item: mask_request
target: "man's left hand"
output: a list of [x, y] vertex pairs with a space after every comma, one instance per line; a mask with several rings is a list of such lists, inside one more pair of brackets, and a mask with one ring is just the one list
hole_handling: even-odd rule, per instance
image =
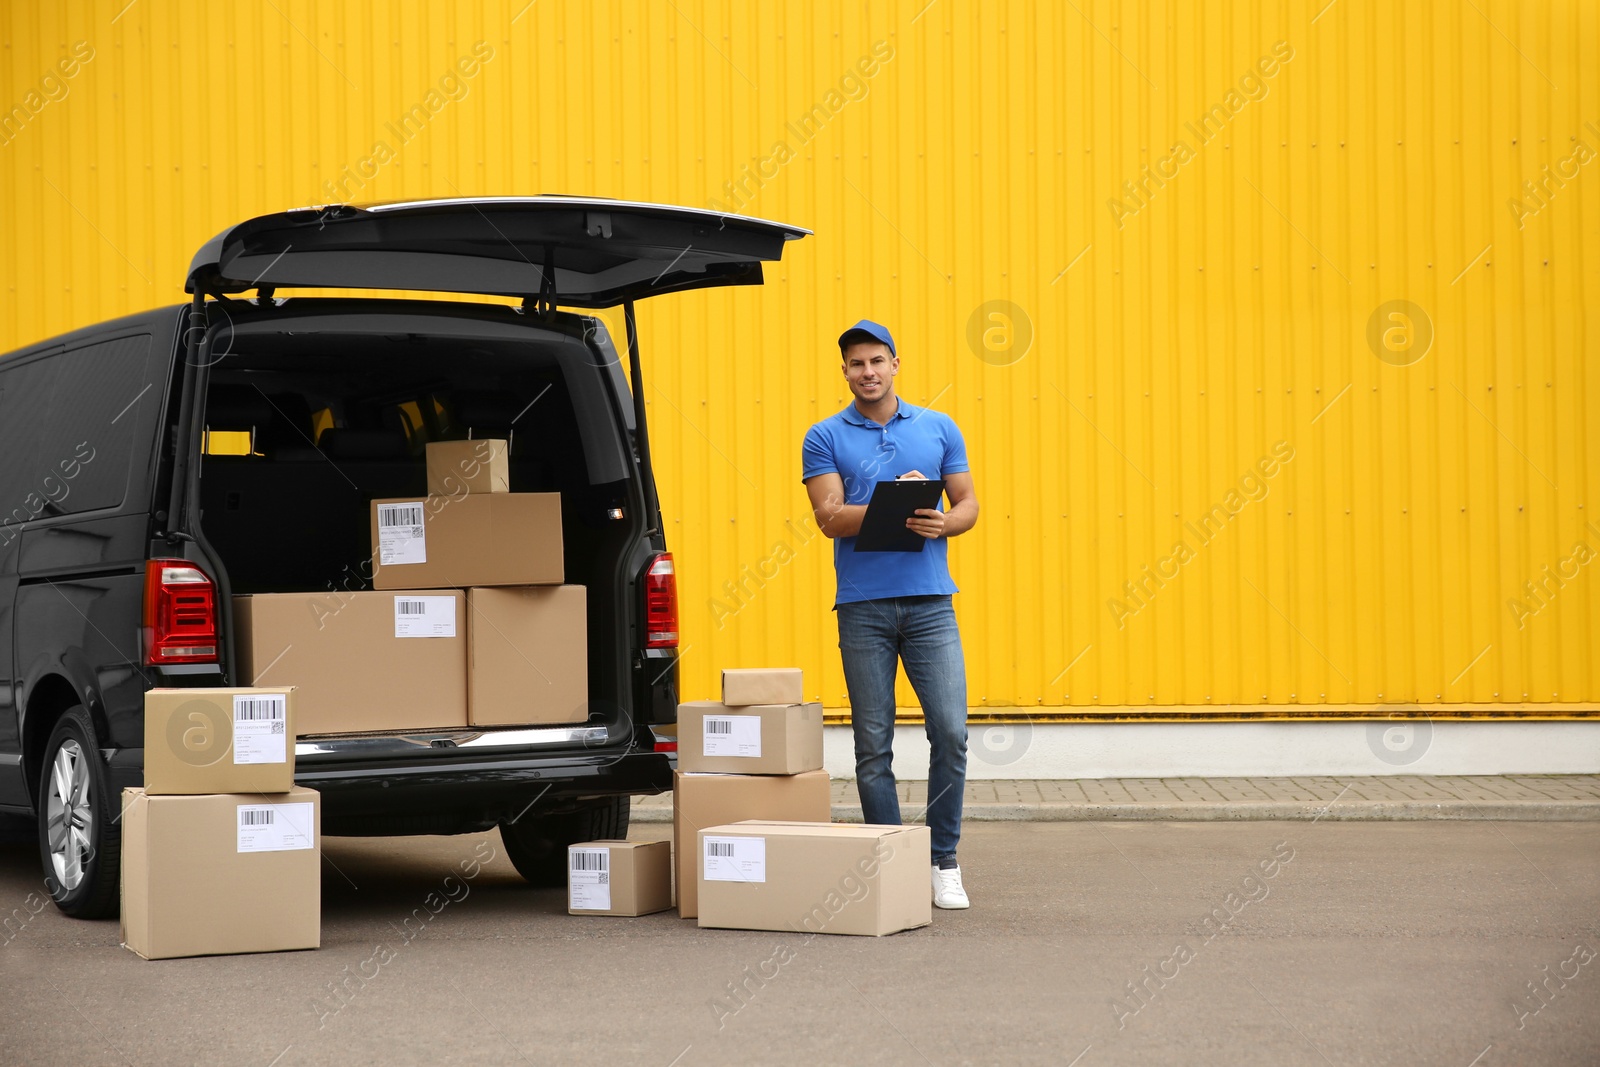
[[927, 539], [932, 540], [943, 536], [946, 518], [945, 513], [936, 509], [916, 509], [912, 516], [906, 520], [906, 527]]

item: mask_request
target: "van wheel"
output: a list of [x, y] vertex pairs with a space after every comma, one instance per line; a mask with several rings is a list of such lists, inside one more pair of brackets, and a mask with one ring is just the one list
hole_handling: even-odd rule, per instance
[[40, 849], [47, 889], [59, 909], [67, 915], [88, 920], [109, 917], [117, 914], [121, 839], [116, 817], [121, 805], [111, 790], [108, 769], [101, 757], [89, 715], [80, 705], [64, 713], [49, 736], [41, 773], [37, 807]]
[[623, 840], [627, 837], [631, 807], [630, 797], [622, 796], [595, 801], [575, 812], [554, 814], [537, 817], [527, 815], [513, 823], [500, 822], [501, 836], [508, 856], [516, 869], [532, 886], [557, 887], [566, 885], [567, 848], [572, 844], [593, 840]]

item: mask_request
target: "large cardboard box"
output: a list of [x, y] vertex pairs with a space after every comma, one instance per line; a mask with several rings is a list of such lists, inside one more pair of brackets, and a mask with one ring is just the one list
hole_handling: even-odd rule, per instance
[[564, 574], [560, 495], [556, 493], [488, 493], [374, 501], [371, 510], [373, 585], [378, 590], [550, 584], [561, 584]]
[[320, 796], [315, 790], [295, 788], [284, 794], [221, 794], [190, 796], [150, 796], [138, 788], [123, 791], [121, 875], [121, 938], [126, 947], [147, 959], [319, 948], [320, 941]]
[[569, 846], [569, 913], [574, 915], [639, 916], [666, 910], [672, 906], [671, 845], [668, 841], [642, 842], [599, 840]]
[[586, 588], [574, 585], [476, 588], [467, 591], [468, 681], [468, 720], [474, 725], [548, 724], [584, 722], [588, 715], [588, 668]]
[[823, 735], [822, 706], [818, 703], [729, 707], [713, 700], [681, 703], [678, 710], [679, 766], [683, 771], [789, 775], [823, 767]]
[[675, 874], [679, 915], [687, 920], [698, 914], [697, 861], [697, 832], [703, 828], [746, 819], [815, 821], [826, 822], [831, 816], [831, 797], [828, 773], [822, 769], [790, 776], [695, 773], [674, 771], [673, 825], [674, 829]]
[[507, 440], [486, 438], [477, 440], [429, 442], [425, 449], [428, 494], [453, 497], [471, 493], [506, 493], [510, 492]]
[[293, 788], [295, 729], [298, 721], [294, 686], [275, 688], [226, 688], [152, 689], [144, 695], [144, 790], [151, 796], [241, 792], [280, 793]]
[[931, 837], [927, 826], [909, 826], [747, 821], [699, 830], [697, 845], [699, 908], [698, 923], [702, 927], [881, 936], [931, 923]]
[[294, 685], [296, 689], [296, 730], [299, 736], [466, 727], [466, 615], [464, 595], [457, 591], [424, 590], [401, 592], [333, 592], [318, 594], [262, 594], [234, 597], [235, 643], [241, 675], [253, 685]]
[[721, 671], [722, 703], [729, 706], [757, 705], [799, 704], [804, 702], [802, 672], [800, 668], [768, 668], [764, 669], [725, 669]]

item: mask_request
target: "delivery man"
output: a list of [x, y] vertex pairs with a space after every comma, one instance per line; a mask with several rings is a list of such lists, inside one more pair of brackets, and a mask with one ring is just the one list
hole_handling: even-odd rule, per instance
[[[979, 509], [962, 435], [949, 416], [901, 401], [893, 386], [900, 362], [889, 329], [865, 319], [839, 336], [842, 370], [854, 400], [848, 407], [809, 428], [803, 443], [803, 478], [819, 528], [834, 542], [840, 646], [852, 714], [859, 794], [866, 823], [899, 825], [901, 818], [892, 761], [897, 661], [902, 663], [922, 706], [931, 752], [926, 816], [931, 835], [933, 901], [940, 908], [963, 909], [969, 906], [957, 860], [967, 756], [965, 663], [951, 599], [956, 590], [947, 565], [948, 539], [973, 528]], [[875, 483], [904, 477], [944, 479], [950, 510], [919, 509], [905, 523], [927, 541], [920, 552], [855, 552], [855, 542]]]

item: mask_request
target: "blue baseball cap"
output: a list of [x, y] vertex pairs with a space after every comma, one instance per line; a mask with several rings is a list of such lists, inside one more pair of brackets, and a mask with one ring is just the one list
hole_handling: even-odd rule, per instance
[[839, 345], [842, 354], [849, 344], [867, 342], [877, 342], [886, 345], [890, 350], [892, 355], [897, 357], [897, 351], [890, 331], [884, 326], [871, 320], [863, 319], [842, 333], [839, 338]]

